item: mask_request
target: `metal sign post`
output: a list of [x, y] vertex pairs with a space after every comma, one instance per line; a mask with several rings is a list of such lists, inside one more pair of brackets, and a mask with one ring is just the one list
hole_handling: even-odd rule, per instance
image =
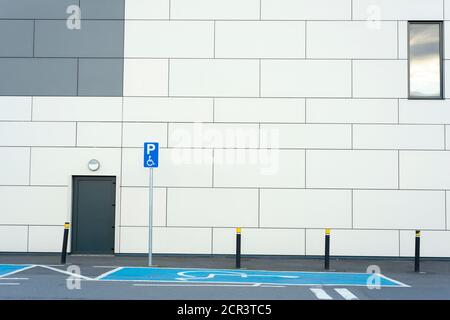
[[159, 165], [159, 143], [147, 142], [149, 143], [144, 143], [144, 167], [149, 169], [149, 200], [148, 233], [148, 266], [153, 266], [152, 259], [152, 239], [153, 231], [152, 233], [153, 223], [153, 168], [157, 168]]

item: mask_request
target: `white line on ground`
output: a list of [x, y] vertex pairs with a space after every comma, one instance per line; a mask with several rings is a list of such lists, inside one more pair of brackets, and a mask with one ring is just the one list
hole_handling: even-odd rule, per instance
[[154, 283], [156, 284], [133, 284], [133, 286], [140, 287], [258, 287], [261, 285], [259, 284], [249, 284], [251, 285], [241, 284], [242, 285], [237, 284], [233, 285], [234, 284], [160, 284]]
[[0, 279], [3, 278], [4, 278], [17, 273], [30, 269], [36, 267], [36, 265], [30, 265], [30, 266], [19, 269], [2, 275], [1, 274]]
[[48, 266], [42, 265], [38, 265], [36, 266], [40, 267], [54, 271], [71, 276], [72, 277], [80, 278], [86, 280], [94, 280], [91, 278], [87, 277], [80, 274], [77, 274], [66, 271], [59, 269]]
[[326, 293], [323, 289], [313, 288], [310, 289], [318, 299], [323, 300], [333, 300], [333, 298]]
[[93, 279], [94, 280], [99, 280], [109, 275], [110, 274], [111, 274], [124, 268], [125, 267], [118, 267], [114, 269], [104, 273]]
[[1, 278], [0, 281], [5, 280], [29, 280], [29, 278]]
[[0, 283], [0, 286], [15, 286], [20, 285], [20, 283]]
[[347, 289], [343, 288], [335, 288], [335, 291], [339, 294], [346, 300], [358, 300], [358, 298], [352, 293]]

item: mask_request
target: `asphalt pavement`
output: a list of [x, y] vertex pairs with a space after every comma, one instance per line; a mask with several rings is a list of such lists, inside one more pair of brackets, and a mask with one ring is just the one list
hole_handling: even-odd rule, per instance
[[[284, 257], [243, 257], [241, 270], [234, 270], [234, 257], [199, 256], [155, 256], [153, 269], [144, 269], [148, 264], [145, 256], [69, 256], [66, 265], [60, 265], [58, 255], [25, 255], [3, 254], [0, 258], [0, 300], [29, 299], [33, 300], [52, 299], [62, 300], [73, 299], [124, 299], [213, 300], [331, 300], [399, 300], [411, 299], [450, 300], [450, 260], [426, 260], [421, 263], [421, 273], [414, 273], [413, 260], [400, 259], [368, 259], [332, 258], [331, 263], [331, 273], [324, 273], [323, 260], [319, 259]], [[378, 272], [388, 279], [393, 281], [394, 286], [378, 286], [376, 281], [365, 283], [352, 281], [366, 276], [366, 272]], [[141, 276], [136, 277], [136, 270], [140, 272]], [[269, 272], [254, 271], [264, 270]]]

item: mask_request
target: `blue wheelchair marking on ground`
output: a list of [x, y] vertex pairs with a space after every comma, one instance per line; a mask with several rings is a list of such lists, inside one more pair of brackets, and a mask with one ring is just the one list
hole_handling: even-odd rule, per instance
[[0, 277], [8, 274], [12, 272], [18, 271], [29, 267], [29, 265], [0, 265]]
[[299, 285], [334, 285], [365, 286], [369, 283], [374, 285], [378, 284], [385, 287], [400, 287], [404, 285], [386, 278], [384, 276], [376, 277], [379, 282], [375, 283], [373, 274], [353, 273], [332, 273], [290, 272], [238, 270], [208, 269], [176, 269], [154, 268], [128, 267], [124, 267], [102, 277], [98, 280], [121, 281], [148, 281], [152, 282], [205, 283], [237, 283], [256, 284]]

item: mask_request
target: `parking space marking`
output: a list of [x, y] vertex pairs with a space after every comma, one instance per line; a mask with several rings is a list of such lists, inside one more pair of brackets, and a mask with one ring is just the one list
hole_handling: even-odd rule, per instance
[[[248, 284], [259, 283], [263, 285], [306, 286], [367, 286], [369, 280], [373, 278], [374, 274], [360, 273], [314, 272], [295, 272], [242, 270], [214, 269], [186, 269], [166, 268], [132, 267], [121, 267], [109, 271], [95, 278], [95, 280], [108, 281], [153, 282], [170, 283], [197, 283]], [[408, 287], [404, 284], [387, 278], [382, 275], [377, 275], [381, 287]]]
[[333, 300], [333, 298], [329, 295], [322, 289], [316, 288], [310, 288], [310, 290], [318, 299], [323, 300]]
[[20, 283], [0, 283], [0, 286], [16, 286], [20, 285]]
[[335, 288], [334, 290], [339, 294], [346, 300], [358, 300], [358, 298], [351, 292], [348, 289], [344, 288]]

